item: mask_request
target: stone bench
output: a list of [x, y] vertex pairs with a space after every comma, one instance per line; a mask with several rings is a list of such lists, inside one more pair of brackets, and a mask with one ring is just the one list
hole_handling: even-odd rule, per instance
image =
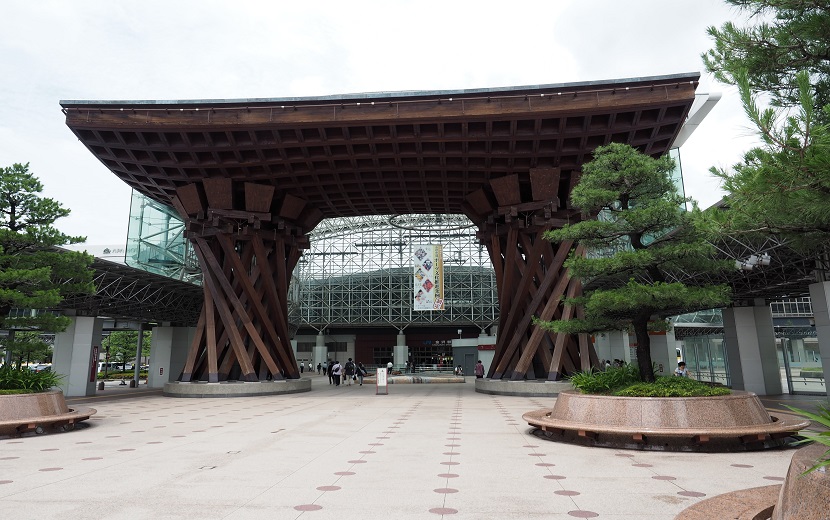
[[577, 391], [563, 391], [559, 395], [553, 409], [545, 409], [528, 412], [523, 415], [525, 421], [544, 432], [562, 435], [569, 431], [579, 437], [594, 440], [603, 440], [618, 444], [625, 441], [637, 444], [659, 444], [670, 440], [675, 444], [702, 445], [715, 441], [731, 440], [743, 444], [777, 441], [809, 426], [809, 421], [787, 414], [770, 416], [754, 393], [734, 391], [731, 395], [704, 397], [671, 397], [661, 398], [604, 396], [582, 394]]
[[49, 429], [69, 430], [74, 428], [75, 424], [83, 421], [98, 412], [94, 409], [90, 408], [71, 409], [67, 407], [63, 393], [59, 391], [48, 391], [36, 393], [0, 395], [0, 435], [15, 435], [33, 431], [37, 433], [42, 433]]

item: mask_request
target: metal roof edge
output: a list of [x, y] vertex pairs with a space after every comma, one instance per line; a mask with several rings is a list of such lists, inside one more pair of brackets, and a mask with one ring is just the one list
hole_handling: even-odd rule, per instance
[[298, 97], [219, 99], [163, 100], [60, 100], [60, 105], [65, 108], [83, 106], [121, 106], [178, 105], [237, 105], [242, 106], [254, 104], [298, 103], [373, 100], [387, 100], [438, 97], [461, 96], [481, 94], [520, 94], [543, 90], [558, 90], [577, 89], [581, 90], [609, 86], [629, 86], [677, 81], [698, 81], [700, 77], [699, 71], [665, 75], [616, 79], [503, 87], [495, 87], [449, 90], [431, 90], [389, 91]]

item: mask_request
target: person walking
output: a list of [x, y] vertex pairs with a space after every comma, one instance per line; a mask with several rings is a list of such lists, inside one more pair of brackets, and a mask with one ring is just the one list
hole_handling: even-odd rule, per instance
[[332, 370], [334, 365], [333, 361], [329, 360], [327, 368], [328, 377], [329, 381], [329, 384], [333, 384], [334, 381], [333, 376]]
[[319, 376], [321, 374], [322, 364], [319, 362], [318, 361], [317, 368], [317, 372]]
[[345, 365], [345, 377], [347, 386], [351, 386], [353, 381], [355, 378], [355, 365], [351, 358], [348, 359]]
[[363, 378], [366, 376], [367, 372], [362, 362], [359, 362], [356, 369], [357, 381], [358, 379], [359, 386], [363, 386]]
[[301, 374], [305, 371], [304, 370], [305, 363], [301, 361], [299, 364], [299, 367]]
[[331, 366], [331, 371], [335, 386], [340, 386], [341, 380], [342, 366], [336, 359], [332, 367]]
[[477, 364], [475, 366], [475, 370], [474, 370], [476, 378], [483, 378], [484, 372], [484, 367], [481, 360], [478, 360]]

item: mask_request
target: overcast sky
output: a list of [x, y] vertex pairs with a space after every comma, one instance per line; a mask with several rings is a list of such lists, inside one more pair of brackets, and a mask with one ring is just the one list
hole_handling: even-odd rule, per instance
[[[157, 100], [305, 96], [376, 91], [454, 89], [513, 86], [613, 79], [703, 71], [700, 54], [711, 46], [705, 27], [744, 18], [718, 0], [660, 0], [432, 1], [221, 1], [3, 0], [0, 11], [0, 166], [26, 162], [45, 185], [45, 193], [73, 211], [57, 225], [64, 233], [88, 236], [88, 244], [125, 244], [131, 190], [96, 160], [65, 126], [59, 100], [153, 99]], [[706, 208], [720, 198], [718, 183], [707, 171], [711, 166], [730, 167], [755, 141], [733, 87], [720, 84], [704, 73], [698, 92], [721, 92], [724, 97], [681, 150], [687, 194]]]

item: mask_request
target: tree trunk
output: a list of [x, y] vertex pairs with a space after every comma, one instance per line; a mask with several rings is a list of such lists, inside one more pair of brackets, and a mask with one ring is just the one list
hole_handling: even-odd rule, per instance
[[654, 382], [655, 380], [650, 351], [650, 338], [648, 334], [648, 321], [649, 317], [637, 317], [632, 322], [638, 347], [636, 348], [639, 372], [642, 381], [647, 382]]

